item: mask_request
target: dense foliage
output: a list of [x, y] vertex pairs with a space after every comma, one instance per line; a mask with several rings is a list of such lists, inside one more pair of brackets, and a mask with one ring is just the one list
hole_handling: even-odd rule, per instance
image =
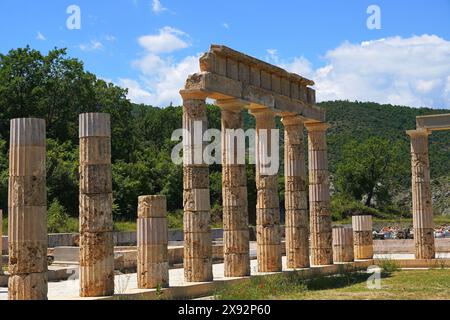
[[[77, 217], [78, 210], [78, 114], [82, 112], [109, 112], [112, 118], [112, 143], [114, 214], [116, 220], [134, 220], [136, 215], [137, 196], [147, 194], [163, 194], [167, 196], [169, 209], [173, 219], [180, 216], [182, 205], [182, 166], [173, 164], [170, 157], [172, 149], [179, 141], [171, 141], [172, 132], [181, 127], [182, 108], [178, 107], [157, 108], [143, 105], [135, 105], [126, 99], [126, 90], [100, 79], [85, 70], [81, 61], [67, 57], [65, 49], [55, 49], [45, 55], [28, 47], [11, 51], [5, 55], [0, 55], [0, 208], [7, 210], [7, 193], [9, 120], [18, 117], [40, 117], [47, 120], [47, 170], [48, 202], [52, 219], [65, 216]], [[405, 130], [414, 128], [416, 115], [446, 112], [442, 110], [418, 109], [371, 103], [352, 103], [345, 101], [321, 103], [328, 113], [328, 118], [332, 126], [329, 132], [329, 155], [335, 206], [343, 212], [348, 209], [347, 203], [356, 208], [371, 206], [366, 210], [381, 210], [388, 207], [395, 207], [394, 195], [409, 190], [409, 138], [405, 135]], [[435, 178], [446, 175], [450, 164], [450, 142], [444, 132], [431, 135], [431, 150], [432, 174]], [[212, 211], [213, 221], [219, 223], [221, 219], [221, 165], [211, 165], [210, 170]], [[249, 212], [254, 223], [256, 198], [254, 166], [248, 165]], [[208, 106], [208, 118], [210, 128], [220, 128], [220, 111], [214, 106]], [[245, 113], [245, 128], [254, 128], [254, 118]], [[280, 202], [283, 209], [283, 183], [281, 162], [280, 187]], [[55, 224], [56, 229], [65, 227]], [[281, 123], [277, 121], [278, 128], [282, 128]]]

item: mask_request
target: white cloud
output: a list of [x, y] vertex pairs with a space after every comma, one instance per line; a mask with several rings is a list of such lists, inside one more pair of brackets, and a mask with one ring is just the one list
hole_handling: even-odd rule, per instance
[[170, 27], [166, 26], [159, 30], [159, 33], [155, 35], [149, 35], [141, 36], [138, 40], [139, 44], [145, 49], [149, 52], [157, 54], [162, 53], [169, 53], [181, 49], [186, 48], [190, 45], [186, 40], [187, 35], [183, 32], [177, 29]]
[[228, 23], [224, 22], [223, 24], [222, 22], [222, 27], [224, 27], [226, 29], [230, 29], [230, 27]]
[[118, 82], [118, 86], [124, 87], [128, 89], [128, 97], [132, 102], [140, 104], [140, 103], [149, 104], [154, 100], [154, 96], [150, 93], [141, 87], [141, 86], [137, 81], [130, 79], [128, 79], [120, 78]]
[[345, 43], [334, 49], [327, 52], [324, 58], [326, 62], [325, 66], [317, 69], [313, 68], [309, 61], [302, 57], [287, 61], [279, 60], [277, 64], [291, 71], [310, 78], [316, 82], [318, 100], [324, 101], [326, 100], [343, 99], [365, 101], [371, 101], [418, 107], [424, 106], [431, 107], [450, 108], [450, 42], [435, 35], [421, 35], [408, 38], [396, 37], [363, 42], [358, 44]]
[[168, 9], [164, 7], [160, 1], [161, 0], [152, 0], [152, 11], [157, 14], [167, 10]]
[[177, 105], [181, 103], [181, 98], [178, 91], [183, 87], [189, 74], [196, 73], [199, 69], [199, 55], [191, 56], [187, 56], [181, 59], [177, 59], [171, 55], [174, 51], [184, 49], [191, 45], [185, 40], [189, 36], [182, 31], [169, 27], [164, 27], [155, 35], [149, 35], [143, 36], [138, 39], [139, 43], [145, 51], [142, 57], [132, 62], [132, 65], [139, 71], [140, 75], [139, 80], [127, 79], [119, 79], [119, 85], [129, 88], [128, 98], [132, 101], [138, 103], [144, 103], [163, 107], [172, 103]]
[[38, 40], [45, 41], [46, 39], [46, 38], [39, 30], [37, 33], [36, 39]]
[[88, 43], [83, 43], [79, 45], [80, 50], [85, 51], [95, 51], [100, 50], [104, 48], [103, 44], [99, 41], [95, 40], [92, 40]]

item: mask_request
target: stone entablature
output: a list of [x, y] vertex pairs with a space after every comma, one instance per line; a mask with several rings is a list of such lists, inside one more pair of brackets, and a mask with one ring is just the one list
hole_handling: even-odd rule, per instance
[[283, 116], [290, 115], [297, 115], [303, 118], [307, 122], [325, 122], [325, 111], [315, 106], [316, 101], [315, 90], [309, 87], [314, 85], [313, 81], [287, 71], [224, 46], [212, 45], [209, 52], [204, 54], [200, 59], [201, 72], [188, 77], [185, 90], [197, 90], [205, 92], [209, 98], [220, 100], [232, 99], [237, 98], [242, 100], [248, 109], [267, 108], [271, 109], [276, 113]]

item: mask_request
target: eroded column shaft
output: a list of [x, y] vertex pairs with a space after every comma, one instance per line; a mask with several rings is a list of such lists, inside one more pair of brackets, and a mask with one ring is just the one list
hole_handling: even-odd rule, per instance
[[256, 176], [257, 198], [257, 206], [256, 210], [257, 218], [257, 248], [258, 272], [277, 272], [282, 270], [282, 255], [281, 244], [280, 221], [279, 199], [278, 190], [278, 168], [273, 168], [269, 158], [275, 156], [280, 151], [272, 143], [272, 135], [276, 134], [272, 129], [276, 129], [275, 122], [275, 115], [270, 110], [254, 110], [252, 113], [256, 119]]
[[411, 138], [411, 152], [412, 184], [412, 198], [413, 220], [415, 248], [415, 255], [416, 259], [435, 259], [435, 254], [434, 225], [433, 220], [432, 197], [430, 183], [429, 156], [428, 151], [428, 138], [429, 134], [427, 130], [416, 130], [414, 131], [407, 131]]
[[353, 235], [354, 247], [354, 258], [358, 260], [369, 259], [373, 259], [373, 251], [372, 216], [364, 215], [352, 216]]
[[354, 262], [354, 251], [353, 232], [353, 228], [346, 228], [342, 226], [338, 226], [333, 228], [332, 232], [333, 244], [333, 259], [334, 263], [350, 262]]
[[140, 196], [138, 202], [137, 237], [138, 254], [137, 257], [137, 266], [138, 288], [143, 289], [150, 289], [160, 287], [169, 287], [169, 281], [168, 244], [168, 231], [166, 201], [165, 196]]
[[329, 179], [327, 151], [326, 132], [328, 125], [324, 123], [319, 123], [315, 124], [307, 124], [308, 134], [309, 194], [310, 216], [310, 239], [311, 261], [312, 265], [328, 265], [333, 263], [332, 242], [332, 230], [330, 206]]
[[9, 180], [8, 209], [9, 266], [8, 299], [13, 300], [47, 300], [47, 242], [46, 171], [45, 161], [46, 157], [46, 142], [45, 121], [41, 119], [27, 118], [11, 119], [10, 137]]
[[[248, 218], [247, 185], [247, 181], [245, 161], [245, 138], [243, 130], [243, 121], [242, 106], [238, 104], [229, 104], [217, 101], [221, 108], [222, 120], [222, 180], [224, 245], [224, 273], [225, 277], [240, 277], [250, 275], [249, 237]], [[244, 158], [238, 158], [242, 154]]]
[[287, 264], [288, 268], [302, 268], [309, 267], [310, 263], [309, 250], [309, 227], [307, 195], [306, 168], [305, 160], [304, 137], [303, 135], [304, 127], [303, 123], [296, 117], [284, 117], [282, 121], [285, 127], [284, 146], [285, 180], [285, 208], [286, 248]]
[[203, 282], [212, 281], [213, 277], [212, 268], [212, 251], [210, 203], [209, 169], [202, 156], [205, 145], [203, 141], [203, 134], [207, 128], [207, 119], [205, 101], [205, 97], [193, 96], [186, 93], [182, 93], [184, 101], [183, 104], [183, 128], [185, 131], [183, 138], [183, 142], [184, 146], [183, 151], [184, 175], [183, 179], [184, 187], [183, 195], [184, 201], [184, 276], [186, 282]]
[[80, 296], [85, 297], [108, 296], [114, 294], [114, 257], [112, 203], [111, 142], [110, 115], [102, 113], [86, 113], [79, 116], [80, 160], [79, 230], [80, 234]]

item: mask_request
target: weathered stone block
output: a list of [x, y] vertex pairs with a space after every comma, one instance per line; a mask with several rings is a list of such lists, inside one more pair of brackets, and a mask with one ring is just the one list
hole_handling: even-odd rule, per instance
[[79, 199], [80, 212], [79, 219], [79, 228], [81, 232], [89, 232], [93, 233], [98, 232], [113, 232], [112, 205], [112, 193], [102, 193], [100, 194], [80, 194]]
[[47, 300], [47, 285], [48, 281], [47, 276], [47, 271], [42, 273], [35, 273], [15, 275], [10, 275], [8, 281], [8, 300]]
[[46, 185], [46, 176], [10, 176], [9, 179], [9, 206], [19, 206], [23, 207], [40, 206], [46, 206], [47, 202]]
[[183, 206], [185, 211], [208, 211], [211, 209], [210, 204], [210, 189], [192, 189], [190, 190], [184, 190], [183, 195], [183, 200], [184, 204]]
[[111, 164], [102, 164], [100, 165], [80, 165], [80, 193], [87, 194], [112, 193], [112, 179]]

